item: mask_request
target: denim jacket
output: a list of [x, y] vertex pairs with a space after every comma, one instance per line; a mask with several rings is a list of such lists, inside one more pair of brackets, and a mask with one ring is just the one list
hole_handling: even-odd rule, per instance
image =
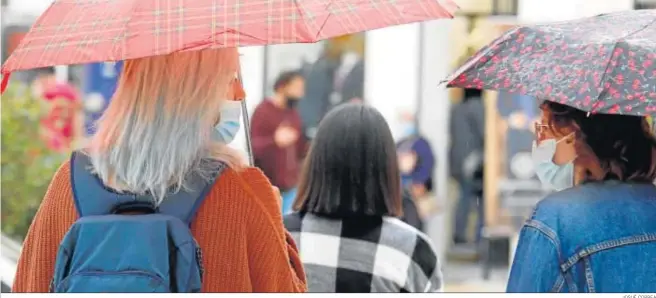
[[652, 293], [656, 292], [656, 186], [649, 184], [628, 184], [614, 181], [606, 182], [587, 183], [576, 187], [552, 194], [538, 204], [532, 216], [522, 228], [507, 288], [507, 292], [633, 292]]

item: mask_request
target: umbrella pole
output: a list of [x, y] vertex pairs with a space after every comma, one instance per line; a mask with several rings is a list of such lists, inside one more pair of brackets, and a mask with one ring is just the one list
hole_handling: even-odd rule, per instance
[[246, 98], [242, 99], [240, 103], [243, 117], [243, 125], [245, 137], [245, 141], [249, 160], [249, 164], [250, 166], [254, 166], [254, 160], [252, 148], [250, 129], [250, 123], [249, 116], [246, 103]]
[[[254, 166], [254, 160], [252, 147], [251, 138], [250, 122], [249, 115], [246, 103], [246, 99], [244, 95], [244, 98], [241, 98], [240, 103], [242, 114], [243, 124], [245, 139], [246, 147], [248, 156], [249, 164], [250, 166]], [[243, 91], [243, 83], [241, 73], [241, 69], [238, 74], [239, 85], [240, 83]]]

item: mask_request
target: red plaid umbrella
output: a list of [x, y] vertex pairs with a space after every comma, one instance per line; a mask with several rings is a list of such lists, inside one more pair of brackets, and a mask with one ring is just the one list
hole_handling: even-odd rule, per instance
[[56, 0], [37, 21], [0, 70], [3, 74], [2, 91], [6, 86], [9, 73], [14, 71], [48, 66], [124, 60], [183, 51], [225, 47], [235, 47], [287, 43], [306, 43], [348, 34], [389, 26], [441, 18], [451, 18], [458, 5], [448, 0], [221, 0]]

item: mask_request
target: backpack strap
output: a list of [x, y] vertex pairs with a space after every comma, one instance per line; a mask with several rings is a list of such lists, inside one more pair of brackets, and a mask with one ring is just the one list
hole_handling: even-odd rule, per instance
[[71, 172], [71, 180], [75, 205], [80, 217], [88, 216], [107, 215], [115, 212], [125, 206], [133, 206], [139, 208], [152, 206], [155, 212], [176, 217], [190, 225], [194, 218], [196, 213], [217, 179], [226, 167], [225, 163], [218, 163], [216, 174], [211, 180], [200, 177], [191, 177], [188, 181], [189, 187], [168, 196], [157, 206], [153, 206], [153, 198], [149, 195], [138, 195], [126, 193], [118, 193], [107, 188], [97, 176], [92, 173], [92, 167], [89, 157], [84, 153], [77, 151], [72, 154], [70, 162]]

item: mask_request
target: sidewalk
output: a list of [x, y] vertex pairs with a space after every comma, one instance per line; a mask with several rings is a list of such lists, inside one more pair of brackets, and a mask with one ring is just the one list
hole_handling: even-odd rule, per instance
[[502, 268], [493, 269], [489, 280], [483, 280], [481, 267], [475, 263], [453, 261], [449, 261], [443, 268], [443, 272], [445, 280], [445, 292], [505, 292], [505, 290], [507, 279], [508, 269]]

